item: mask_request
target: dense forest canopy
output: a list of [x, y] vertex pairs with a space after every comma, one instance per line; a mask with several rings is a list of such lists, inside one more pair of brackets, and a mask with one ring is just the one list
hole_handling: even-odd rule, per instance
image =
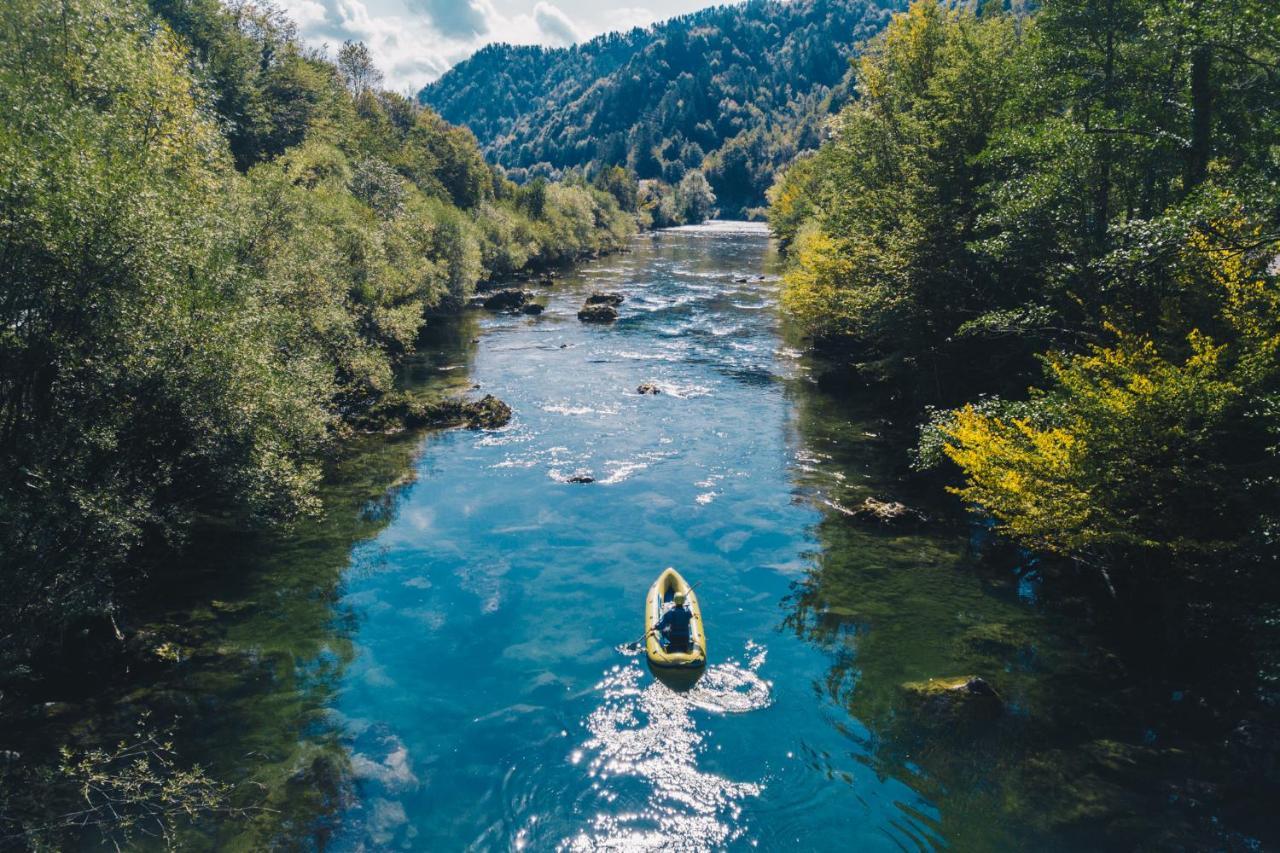
[[453, 123], [466, 125], [477, 135], [487, 156], [519, 178], [581, 167], [591, 173], [607, 166], [625, 166], [639, 178], [677, 185], [690, 170], [705, 173], [724, 213], [738, 216], [761, 206], [775, 171], [801, 152], [817, 147], [825, 120], [848, 98], [845, 77], [855, 46], [881, 29], [898, 3], [887, 0], [753, 0], [747, 3], [713, 8], [626, 33], [612, 33], [566, 49], [502, 45], [488, 46], [421, 91], [419, 98]]
[[822, 150], [793, 164], [771, 192], [773, 229], [791, 248], [783, 301], [818, 341], [845, 354], [859, 376], [899, 388], [915, 406], [936, 405], [922, 438], [921, 463], [953, 462], [960, 470], [958, 494], [1019, 543], [1133, 583], [1169, 570], [1273, 568], [1280, 503], [1280, 288], [1275, 260], [1280, 248], [1280, 7], [1268, 0], [1190, 0], [1159, 4], [1130, 0], [1049, 0], [1031, 17], [919, 0], [866, 47], [856, 73], [857, 98], [844, 108]]
[[216, 510], [267, 521], [309, 511], [325, 451], [392, 391], [394, 361], [413, 348], [429, 313], [460, 306], [482, 279], [619, 247], [636, 227], [616, 199], [637, 197], [635, 182], [615, 179], [610, 192], [581, 184], [514, 186], [485, 163], [473, 136], [406, 98], [377, 88], [380, 77], [363, 45], [344, 44], [336, 64], [301, 46], [289, 21], [267, 3], [186, 0], [18, 0], [0, 5], [0, 434], [0, 685], [24, 670], [9, 665], [87, 618], [115, 625], [116, 601], [143, 580], [140, 556], [179, 542], [194, 514]]

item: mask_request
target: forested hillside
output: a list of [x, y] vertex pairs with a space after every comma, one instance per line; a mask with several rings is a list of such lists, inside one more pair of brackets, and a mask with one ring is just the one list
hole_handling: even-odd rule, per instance
[[1153, 578], [1246, 576], [1252, 567], [1273, 571], [1280, 502], [1280, 290], [1275, 259], [1280, 249], [1280, 7], [1266, 0], [1179, 2], [1050, 0], [1032, 17], [966, 11], [920, 0], [867, 47], [857, 72], [858, 98], [841, 112], [832, 141], [791, 167], [772, 193], [771, 223], [792, 251], [784, 302], [818, 341], [843, 353], [861, 379], [888, 384], [916, 407], [937, 406], [923, 435], [920, 463], [957, 465], [957, 493], [1020, 544], [1100, 571], [1113, 589], [1133, 590]]
[[472, 135], [401, 96], [380, 90], [378, 73], [362, 44], [345, 44], [336, 64], [300, 46], [291, 24], [269, 6], [200, 0], [18, 0], [0, 7], [0, 437], [0, 688], [14, 672], [7, 665], [86, 619], [113, 625], [119, 595], [141, 582], [138, 555], [179, 543], [193, 514], [214, 509], [270, 522], [308, 511], [324, 452], [393, 390], [392, 365], [413, 347], [430, 312], [460, 305], [484, 277], [618, 247], [635, 228], [610, 193], [579, 185], [512, 185], [485, 163]]
[[565, 49], [502, 45], [489, 46], [421, 91], [419, 100], [437, 109], [446, 120], [472, 128], [490, 160], [509, 169], [517, 179], [580, 166], [593, 173], [603, 166], [624, 165], [640, 178], [676, 185], [688, 171], [704, 171], [725, 215], [739, 215], [761, 205], [777, 168], [818, 144], [825, 119], [848, 97], [843, 82], [855, 45], [882, 29], [894, 0], [754, 0], [748, 3], [714, 8], [627, 33], [614, 33]]

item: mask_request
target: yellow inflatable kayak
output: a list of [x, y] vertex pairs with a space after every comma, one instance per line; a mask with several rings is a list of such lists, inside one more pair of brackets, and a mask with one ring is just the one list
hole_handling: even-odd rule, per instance
[[[673, 689], [682, 690], [691, 688], [705, 671], [707, 658], [705, 630], [697, 598], [690, 586], [674, 568], [666, 568], [649, 590], [645, 605], [646, 655], [649, 667], [654, 676]], [[687, 651], [668, 651], [663, 644], [663, 637], [655, 630], [664, 613], [674, 605], [674, 599], [677, 592], [685, 593], [685, 603], [692, 615], [690, 626], [691, 642]]]

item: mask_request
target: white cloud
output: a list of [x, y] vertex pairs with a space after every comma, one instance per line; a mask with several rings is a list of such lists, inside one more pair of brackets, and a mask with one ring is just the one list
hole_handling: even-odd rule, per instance
[[609, 29], [622, 32], [638, 27], [646, 27], [658, 20], [659, 16], [650, 9], [642, 7], [625, 7], [610, 11], [610, 22]]
[[[659, 16], [645, 7], [608, 8], [608, 0], [593, 0], [590, 6], [574, 0], [379, 0], [277, 0], [299, 29], [300, 35], [309, 45], [328, 48], [332, 56], [345, 39], [362, 41], [370, 48], [389, 88], [412, 94], [491, 41], [563, 47], [609, 30], [624, 30], [653, 23]], [[694, 0], [693, 5], [706, 5], [708, 0]], [[566, 6], [576, 12], [572, 15], [565, 11]]]
[[490, 18], [495, 15], [491, 5], [475, 0], [410, 0], [410, 8], [423, 13], [429, 18], [434, 28], [443, 35], [464, 39], [488, 33], [490, 28]]
[[574, 43], [582, 39], [581, 32], [570, 18], [556, 6], [544, 0], [534, 5], [533, 16], [541, 32], [553, 41], [566, 45]]

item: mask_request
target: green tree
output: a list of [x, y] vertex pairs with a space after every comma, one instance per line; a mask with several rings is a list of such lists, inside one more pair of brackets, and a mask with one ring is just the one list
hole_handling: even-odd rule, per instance
[[701, 171], [689, 171], [682, 178], [676, 190], [676, 204], [685, 223], [700, 223], [716, 215], [716, 196], [705, 176]]
[[345, 84], [353, 94], [359, 95], [376, 88], [381, 84], [383, 76], [376, 66], [371, 53], [366, 45], [362, 42], [347, 40], [338, 51], [337, 66]]

